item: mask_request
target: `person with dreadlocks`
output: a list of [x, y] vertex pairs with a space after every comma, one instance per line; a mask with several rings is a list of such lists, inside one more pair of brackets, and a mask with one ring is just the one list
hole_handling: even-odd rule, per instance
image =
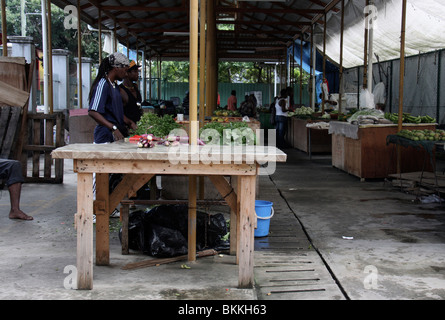
[[126, 77], [129, 64], [128, 58], [122, 53], [116, 52], [103, 60], [99, 68], [97, 76], [92, 85], [89, 96], [89, 109], [88, 114], [96, 121], [97, 125], [94, 131], [94, 143], [110, 143], [124, 138], [128, 133], [125, 124], [125, 118], [121, 94], [116, 81], [121, 81]]

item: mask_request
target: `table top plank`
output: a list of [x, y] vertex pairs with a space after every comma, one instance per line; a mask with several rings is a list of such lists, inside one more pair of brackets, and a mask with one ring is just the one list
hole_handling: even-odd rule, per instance
[[236, 162], [250, 163], [254, 161], [259, 163], [270, 162], [285, 162], [288, 156], [278, 148], [269, 146], [210, 146], [212, 145], [198, 146], [182, 145], [173, 147], [158, 145], [152, 148], [138, 148], [135, 143], [120, 141], [115, 143], [105, 144], [71, 144], [53, 150], [51, 154], [54, 159], [83, 159], [98, 160], [102, 159], [117, 160], [176, 160], [181, 161], [186, 160], [190, 161], [198, 159], [202, 161], [213, 162], [212, 160], [218, 160], [221, 162]]

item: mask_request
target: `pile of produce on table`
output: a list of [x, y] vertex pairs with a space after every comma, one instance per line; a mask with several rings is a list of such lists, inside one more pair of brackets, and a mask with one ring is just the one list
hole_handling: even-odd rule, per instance
[[227, 123], [217, 122], [210, 122], [203, 126], [200, 130], [200, 136], [204, 144], [234, 144], [239, 145], [243, 144], [252, 145], [256, 143], [256, 136], [254, 131], [250, 128], [246, 122], [231, 122]]
[[392, 124], [392, 122], [391, 121], [384, 118], [384, 114], [382, 111], [374, 109], [364, 109], [356, 112], [350, 117], [349, 117], [347, 121], [352, 124], [364, 125], [367, 124]]
[[137, 146], [141, 148], [151, 148], [157, 145], [172, 146], [179, 145], [181, 139], [175, 135], [169, 135], [173, 130], [181, 128], [180, 124], [176, 123], [172, 115], [167, 115], [161, 116], [151, 113], [144, 113], [139, 121], [138, 121], [136, 130], [132, 131], [133, 136], [129, 140], [137, 143]]
[[[436, 123], [436, 119], [429, 116], [430, 115], [420, 116], [412, 116], [411, 114], [407, 113], [403, 113], [402, 116], [402, 123], [412, 123], [416, 124], [425, 123]], [[396, 124], [399, 122], [398, 117], [399, 117], [398, 113], [385, 113], [385, 118], [391, 121]]]
[[214, 115], [216, 116], [231, 117], [241, 117], [241, 115], [239, 111], [237, 110], [231, 111], [233, 110], [222, 109], [218, 109], [214, 111]]
[[445, 141], [445, 130], [441, 130], [439, 129], [435, 131], [426, 129], [424, 130], [410, 130], [404, 129], [399, 132], [396, 134], [410, 140], [419, 141], [427, 140], [430, 141]]
[[288, 112], [288, 117], [291, 117], [295, 116], [301, 118], [310, 118], [311, 116], [314, 112], [312, 108], [303, 106], [302, 107], [296, 108], [295, 111], [291, 112]]

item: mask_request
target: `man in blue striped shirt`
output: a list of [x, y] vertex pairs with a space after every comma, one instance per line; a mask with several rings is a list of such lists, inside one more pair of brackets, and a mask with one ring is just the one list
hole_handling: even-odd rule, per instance
[[122, 99], [118, 85], [116, 84], [116, 80], [122, 81], [126, 75], [129, 64], [128, 58], [122, 53], [116, 52], [103, 60], [99, 68], [98, 74], [91, 87], [89, 98], [89, 110], [88, 114], [98, 123], [94, 131], [94, 143], [110, 143], [124, 138], [127, 134], [126, 130], [123, 107]]

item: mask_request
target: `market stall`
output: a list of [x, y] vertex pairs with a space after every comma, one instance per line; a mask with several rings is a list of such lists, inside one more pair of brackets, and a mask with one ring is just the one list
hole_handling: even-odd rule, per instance
[[309, 154], [313, 152], [316, 153], [331, 153], [331, 137], [328, 132], [328, 127], [327, 125], [329, 120], [325, 119], [321, 120], [303, 119], [295, 117], [290, 117], [288, 121], [288, 133], [286, 137], [287, 143], [291, 146]]
[[[398, 130], [398, 124], [366, 124], [360, 125], [337, 121], [331, 121], [329, 131], [332, 136], [332, 165], [337, 168], [363, 179], [385, 178], [390, 174], [397, 173], [397, 152], [394, 145], [387, 145], [387, 136], [397, 134]], [[403, 172], [422, 171], [425, 157], [427, 151], [413, 148], [403, 148], [400, 152], [400, 160], [401, 165], [400, 170]], [[437, 124], [433, 123], [421, 123], [417, 124], [409, 123], [403, 123], [403, 129], [412, 130], [435, 130]], [[426, 170], [432, 170], [431, 163], [426, 163]]]

